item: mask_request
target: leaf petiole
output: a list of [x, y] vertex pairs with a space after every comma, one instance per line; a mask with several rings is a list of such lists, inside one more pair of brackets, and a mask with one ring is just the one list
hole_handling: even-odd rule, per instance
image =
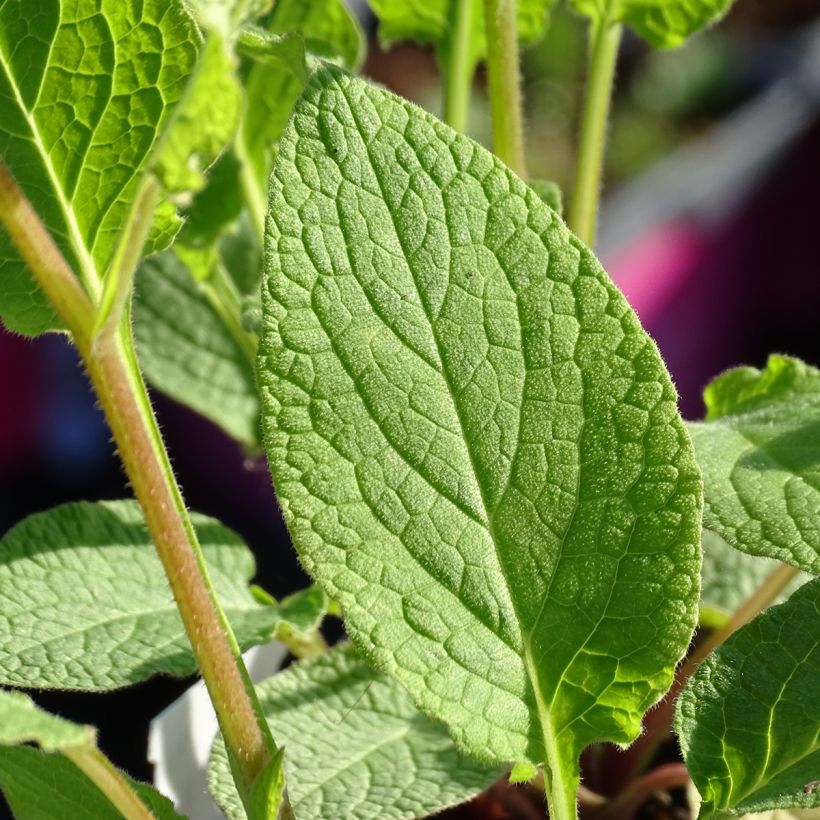
[[441, 50], [440, 60], [444, 82], [443, 119], [454, 129], [464, 132], [467, 126], [469, 105], [475, 62], [470, 46], [475, 4], [472, 0], [453, 0], [449, 3], [447, 38]]
[[568, 222], [569, 227], [587, 246], [594, 246], [595, 239], [607, 125], [617, 57], [622, 33], [622, 25], [604, 19], [590, 24], [590, 44], [587, 89], [581, 129], [578, 162]]

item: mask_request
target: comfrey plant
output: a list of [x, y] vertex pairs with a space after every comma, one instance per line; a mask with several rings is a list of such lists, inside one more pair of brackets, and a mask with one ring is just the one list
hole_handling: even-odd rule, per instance
[[[820, 373], [796, 360], [773, 356], [764, 372], [740, 367], [708, 387], [706, 420], [686, 426], [658, 349], [592, 253], [606, 122], [618, 46], [624, 24], [658, 48], [674, 47], [723, 14], [731, 0], [568, 0], [589, 22], [589, 70], [575, 184], [566, 225], [555, 185], [525, 181], [517, 44], [541, 36], [552, 0], [372, 0], [384, 41], [410, 39], [434, 45], [443, 75], [445, 123], [353, 74], [362, 60], [362, 35], [340, 0], [108, 0], [0, 0], [0, 312], [8, 329], [30, 336], [59, 331], [72, 339], [103, 409], [136, 499], [65, 505], [23, 520], [0, 543], [0, 683], [0, 785], [19, 818], [179, 817], [168, 799], [114, 767], [96, 746], [94, 731], [42, 711], [14, 687], [97, 691], [130, 685], [157, 674], [203, 676], [222, 731], [210, 764], [212, 793], [229, 818], [401, 818], [423, 816], [474, 796], [503, 776], [542, 788], [551, 818], [630, 817], [651, 790], [694, 782], [704, 818], [820, 804], [820, 580], [820, 477]], [[317, 585], [280, 602], [248, 584], [255, 571], [250, 552], [230, 530], [186, 508], [154, 416], [144, 380], [210, 418], [248, 449], [263, 447], [295, 548]], [[581, 752], [603, 741], [618, 745], [623, 779], [614, 798], [595, 794], [582, 784]], [[462, 134], [475, 66], [486, 60], [495, 155]], [[240, 653], [275, 636], [305, 659], [255, 688]], [[327, 651], [317, 627], [328, 612], [342, 615], [350, 642]], [[656, 764], [673, 719], [686, 763]], [[700, 618], [702, 638], [681, 666]], [[804, 581], [783, 604], [765, 608]]]

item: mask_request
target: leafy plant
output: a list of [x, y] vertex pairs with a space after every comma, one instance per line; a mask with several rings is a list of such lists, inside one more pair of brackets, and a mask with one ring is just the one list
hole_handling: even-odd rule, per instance
[[[607, 113], [622, 24], [658, 47], [674, 47], [727, 10], [728, 0], [570, 2], [590, 23], [589, 85], [568, 225], [561, 220], [561, 192], [550, 181], [526, 181], [517, 46], [544, 33], [551, 1], [374, 2], [383, 43], [403, 38], [433, 44], [442, 67], [446, 123], [353, 75], [364, 57], [361, 30], [340, 0], [80, 2], [0, 0], [0, 314], [8, 328], [30, 336], [55, 330], [71, 336], [107, 419], [136, 500], [69, 504], [26, 518], [0, 541], [0, 682], [8, 687], [96, 691], [134, 684], [156, 674], [202, 674], [220, 725], [210, 767], [211, 792], [228, 817], [415, 817], [470, 798], [502, 778], [541, 785], [553, 820], [577, 818], [579, 793], [589, 817], [629, 816], [652, 787], [696, 782], [706, 818], [779, 807], [817, 807], [818, 711], [811, 684], [818, 671], [819, 373], [795, 359], [772, 357], [766, 371], [731, 370], [706, 390], [707, 420], [685, 426], [658, 349], [592, 253]], [[186, 510], [143, 379], [215, 422], [251, 455], [264, 450], [294, 545], [317, 585], [278, 602], [250, 582], [256, 569], [249, 549], [219, 522]], [[94, 731], [41, 711], [22, 693], [0, 691], [0, 784], [16, 814], [24, 817], [178, 817], [169, 800], [115, 768], [97, 748]], [[581, 790], [581, 753], [592, 744], [632, 745], [658, 700], [624, 759], [635, 764], [610, 799]], [[475, 67], [486, 59], [495, 155], [463, 135]], [[276, 637], [303, 661], [257, 686], [252, 685], [240, 652]], [[670, 691], [683, 691], [675, 724], [688, 767], [655, 768], [654, 752], [673, 719]], [[341, 614], [351, 643], [328, 649], [318, 628], [327, 613]], [[681, 667], [699, 618], [708, 631]]]

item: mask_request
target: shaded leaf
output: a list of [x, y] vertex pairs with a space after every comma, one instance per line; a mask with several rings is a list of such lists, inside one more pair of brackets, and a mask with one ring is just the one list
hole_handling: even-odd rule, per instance
[[820, 701], [817, 696], [817, 683], [820, 678], [820, 579], [814, 579], [792, 594], [789, 600], [764, 612], [734, 634], [702, 663], [680, 696], [675, 725], [692, 779], [704, 799], [700, 817], [730, 816], [775, 809], [820, 807], [820, 789], [813, 787], [820, 769]]
[[707, 421], [688, 425], [703, 473], [705, 497], [704, 525], [736, 547], [751, 554], [772, 557], [815, 574], [820, 573], [820, 383], [820, 372], [796, 359], [772, 355], [764, 371], [744, 367], [732, 370], [716, 379], [706, 390]]
[[680, 46], [694, 33], [718, 21], [731, 7], [733, 0], [570, 0], [571, 5], [578, 11], [596, 22], [621, 22], [627, 25], [656, 48], [672, 48]]
[[218, 425], [235, 439], [249, 446], [256, 445], [259, 406], [251, 354], [241, 346], [190, 271], [173, 251], [145, 260], [138, 271], [134, 304], [134, 324], [139, 360], [149, 382], [174, 399], [192, 408]]
[[[156, 674], [183, 676], [194, 674], [196, 663], [162, 567], [149, 538], [138, 503], [130, 501], [67, 504], [27, 518], [7, 533], [0, 543], [0, 683], [16, 686], [92, 690], [110, 689], [132, 684]], [[259, 604], [246, 585], [255, 572], [253, 556], [236, 535], [212, 519], [197, 515], [193, 517], [213, 582], [242, 649], [270, 640], [279, 618], [277, 608]]]
[[[295, 815], [300, 818], [378, 818], [385, 820], [420, 817], [468, 799], [491, 785], [502, 772], [459, 757], [444, 727], [418, 714], [404, 690], [390, 679], [373, 672], [348, 646], [338, 647], [311, 661], [302, 661], [257, 686], [263, 709], [285, 751], [285, 769], [289, 773], [288, 788]], [[216, 742], [209, 767], [210, 791], [230, 820], [244, 820], [245, 815], [231, 778], [222, 740]]]
[[37, 707], [29, 696], [22, 693], [0, 690], [0, 746], [10, 746], [28, 743], [37, 743], [44, 751], [53, 751], [75, 746], [93, 746], [95, 742], [95, 731], [91, 726], [80, 725], [64, 720]]
[[424, 712], [447, 722], [460, 749], [489, 761], [544, 762], [573, 805], [580, 749], [602, 738], [628, 744], [639, 732], [641, 714], [665, 692], [696, 623], [700, 564], [700, 479], [670, 379], [651, 340], [597, 261], [535, 193], [483, 148], [393, 95], [326, 66], [312, 78], [283, 137], [272, 175], [259, 365], [264, 439], [279, 501], [303, 564], [341, 606], [350, 635], [377, 667], [399, 678]]
[[[764, 557], [749, 555], [734, 548], [712, 531], [704, 529], [702, 539], [703, 555], [701, 597], [702, 612], [700, 620], [703, 624], [703, 608], [709, 610], [707, 616], [712, 626], [719, 628], [725, 621], [759, 586], [779, 565], [777, 561]], [[811, 577], [801, 572], [798, 577], [788, 586], [779, 600], [783, 600]]]

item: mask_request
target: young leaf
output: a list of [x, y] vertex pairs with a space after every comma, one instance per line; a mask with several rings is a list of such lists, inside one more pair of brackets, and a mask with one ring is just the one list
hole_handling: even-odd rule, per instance
[[[304, 80], [297, 79], [292, 69], [263, 62], [252, 67], [246, 84], [247, 104], [242, 132], [246, 155], [261, 185], [266, 186], [275, 147], [291, 113], [292, 108], [304, 85]], [[362, 61], [364, 50], [364, 38], [357, 22], [347, 9], [343, 0], [278, 0], [267, 24], [267, 31], [277, 35], [299, 34], [304, 40], [306, 48], [313, 53], [328, 59], [337, 60], [347, 68], [356, 68]]]
[[580, 13], [590, 18], [594, 23], [609, 24], [619, 22], [627, 25], [656, 48], [674, 48], [680, 46], [694, 33], [718, 21], [729, 9], [734, 0], [570, 0], [571, 5]]
[[398, 677], [424, 711], [446, 722], [463, 751], [491, 761], [548, 762], [564, 806], [574, 814], [578, 754], [587, 743], [604, 738], [627, 744], [638, 735], [641, 714], [665, 692], [697, 620], [701, 483], [689, 439], [676, 410], [674, 390], [656, 348], [597, 261], [535, 193], [487, 151], [405, 101], [327, 66], [316, 73], [294, 111], [272, 172], [259, 365], [264, 439], [279, 500], [303, 564], [342, 607], [350, 634], [377, 667]]
[[736, 816], [778, 808], [820, 807], [820, 790], [815, 787], [820, 766], [820, 701], [817, 696], [817, 683], [820, 678], [820, 579], [814, 579], [792, 594], [788, 601], [765, 611], [708, 656], [691, 679], [679, 700], [676, 727], [689, 771], [704, 801], [700, 817]]
[[792, 358], [772, 355], [764, 372], [748, 367], [731, 370], [714, 381], [706, 390], [707, 421], [688, 425], [703, 474], [705, 494], [704, 524], [737, 548], [754, 555], [769, 556], [817, 575], [820, 569], [820, 371]]
[[[430, 44], [440, 47], [444, 46], [449, 25], [449, 14], [450, 0], [368, 0], [379, 21], [379, 40], [385, 48], [396, 42], [411, 40], [421, 44]], [[547, 22], [547, 12], [556, 0], [517, 0], [518, 35], [521, 43], [533, 43], [543, 36]], [[474, 7], [471, 17], [473, 28], [470, 44], [471, 58], [477, 62], [486, 56], [486, 39], [482, 0], [473, 0]]]
[[546, 204], [560, 216], [563, 210], [563, 199], [561, 189], [555, 182], [548, 180], [530, 180], [530, 186], [544, 203]]
[[[63, 820], [70, 817], [74, 820], [116, 820], [122, 816], [97, 787], [68, 759], [60, 755], [46, 753], [80, 748], [95, 750], [95, 732], [92, 727], [72, 723], [38, 708], [27, 695], [15, 692], [0, 691], [0, 785], [16, 817], [43, 820]], [[159, 820], [178, 820], [179, 816], [169, 801], [149, 786], [129, 780], [129, 784]], [[41, 750], [17, 746], [24, 743], [37, 743]]]
[[[702, 536], [703, 558], [701, 582], [701, 624], [705, 614], [712, 625], [721, 626], [726, 620], [759, 586], [778, 566], [778, 561], [764, 557], [749, 555], [734, 548], [718, 535], [710, 530], [704, 530]], [[782, 601], [797, 588], [809, 580], [810, 576], [800, 573], [782, 594]]]
[[[257, 686], [262, 706], [284, 747], [289, 794], [297, 818], [379, 818], [385, 820], [421, 817], [468, 799], [486, 788], [501, 775], [501, 769], [492, 769], [459, 756], [443, 726], [418, 714], [404, 690], [390, 679], [373, 672], [348, 646], [338, 647], [313, 660], [301, 662]], [[244, 820], [245, 816], [230, 775], [223, 742], [216, 741], [209, 766], [209, 790], [230, 820]]]
[[[27, 518], [3, 537], [0, 549], [0, 684], [40, 688], [103, 690], [132, 684], [156, 674], [183, 676], [195, 673], [196, 663], [158, 557], [152, 547], [137, 503], [130, 501], [67, 504]], [[241, 646], [245, 648], [269, 640], [279, 620], [278, 608], [260, 605], [246, 585], [254, 572], [253, 557], [236, 535], [211, 518], [193, 516], [212, 579]]]
[[[97, 294], [122, 226], [128, 221], [142, 174], [195, 65], [200, 38], [181, 1], [147, 0], [133, 7], [115, 0], [65, 2], [57, 1], [0, 0], [0, 153], [69, 262], [91, 292]], [[10, 328], [30, 336], [61, 325], [4, 231], [0, 230], [0, 315]]]
[[175, 252], [169, 251], [144, 261], [137, 274], [134, 307], [134, 328], [140, 362], [148, 381], [163, 392], [210, 419], [234, 438], [250, 447], [256, 446], [259, 408], [252, 354], [243, 344], [242, 336], [248, 337], [238, 316], [234, 334], [208, 299], [203, 286], [199, 285]]

